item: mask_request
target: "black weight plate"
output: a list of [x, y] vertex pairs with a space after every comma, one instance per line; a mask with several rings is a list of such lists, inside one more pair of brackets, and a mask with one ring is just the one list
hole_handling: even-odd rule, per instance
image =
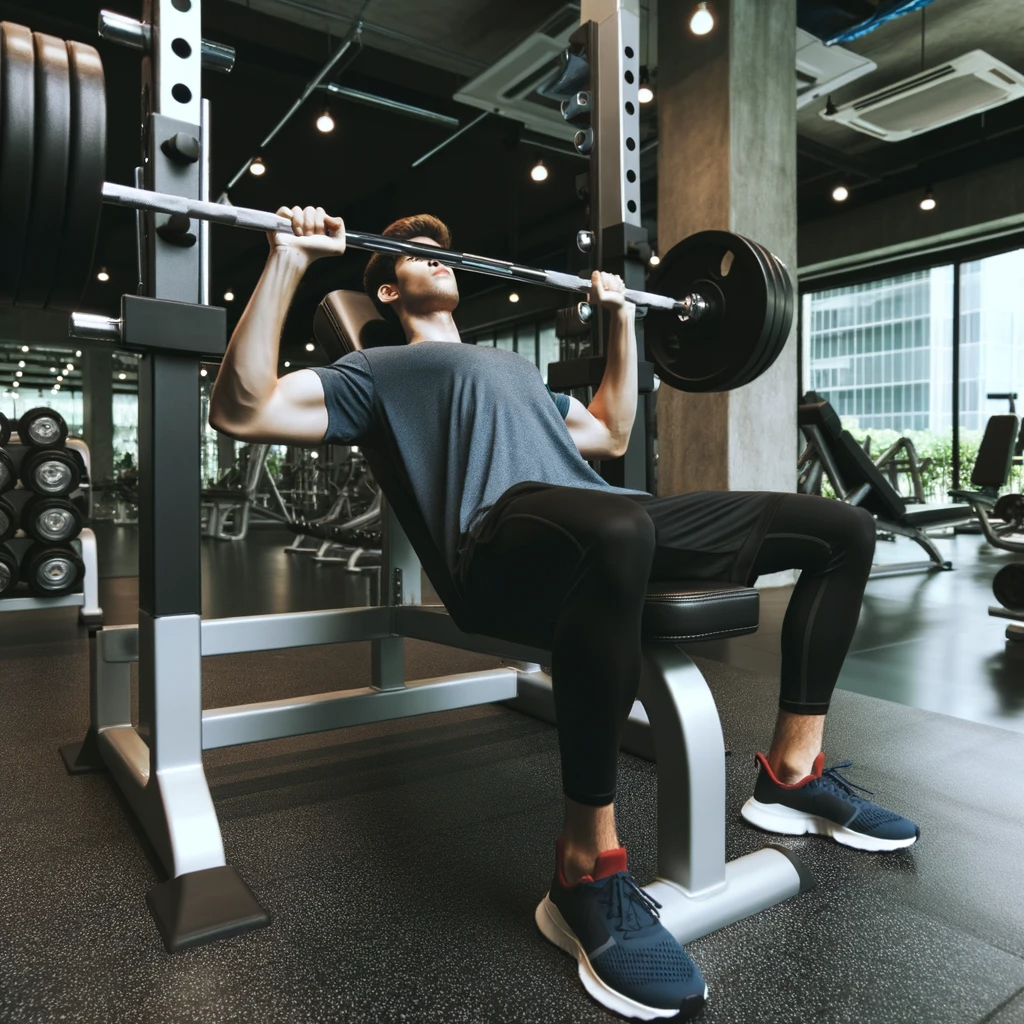
[[78, 464], [67, 451], [60, 449], [35, 449], [25, 456], [20, 467], [20, 476], [25, 489], [52, 497], [63, 497], [74, 492], [78, 488], [81, 481], [81, 474]]
[[766, 258], [771, 264], [779, 297], [780, 313], [773, 336], [766, 347], [761, 360], [753, 371], [755, 376], [759, 376], [768, 370], [784, 349], [792, 326], [792, 318], [795, 307], [795, 298], [791, 282], [784, 266], [765, 246], [760, 247]]
[[18, 430], [19, 440], [22, 445], [40, 448], [62, 448], [68, 436], [68, 425], [60, 413], [48, 407], [35, 407], [23, 413], [18, 422]]
[[[74, 592], [82, 580], [85, 570], [84, 563], [74, 550], [69, 547], [41, 544], [36, 542], [23, 554], [20, 569], [21, 578], [27, 583], [34, 594], [45, 597], [55, 597]], [[57, 571], [61, 567], [63, 572]]]
[[4, 21], [0, 26], [0, 184], [0, 304], [13, 305], [19, 287], [28, 234], [33, 180], [35, 121], [34, 45], [30, 29]]
[[0, 545], [0, 596], [13, 593], [19, 579], [19, 572], [18, 561], [12, 550], [6, 545]]
[[7, 498], [0, 497], [0, 542], [5, 541], [14, 536], [18, 528], [18, 514], [11, 502]]
[[1024, 564], [1018, 563], [1012, 563], [1002, 567], [996, 575], [993, 581], [993, 593], [997, 601], [1004, 607], [1011, 610], [1019, 610], [1024, 609]]
[[36, 495], [21, 508], [20, 527], [26, 535], [37, 541], [53, 544], [65, 544], [79, 535], [83, 526], [83, 514], [72, 502], [64, 498], [52, 498]]
[[5, 446], [9, 440], [12, 429], [11, 424], [7, 417], [2, 413], [0, 413], [0, 447]]
[[757, 244], [771, 269], [776, 291], [776, 318], [771, 335], [756, 366], [752, 370], [751, 380], [763, 374], [775, 362], [785, 345], [791, 323], [792, 295], [788, 278], [780, 262], [763, 245]]
[[[645, 345], [662, 381], [679, 390], [701, 392], [728, 390], [731, 381], [740, 380], [766, 340], [770, 324], [770, 283], [762, 263], [747, 240], [727, 232], [707, 231], [688, 237], [666, 253], [651, 280], [650, 290], [678, 298], [697, 291], [711, 303], [711, 309], [696, 322], [682, 322], [673, 311], [650, 309], [645, 322]], [[731, 252], [734, 258], [727, 274], [722, 273], [723, 258]]]
[[1024, 524], [1024, 495], [1018, 494], [1004, 494], [998, 498], [993, 508], [991, 518], [1019, 527]]
[[15, 468], [14, 463], [9, 454], [0, 448], [0, 495], [15, 487], [18, 479], [18, 474]]
[[793, 320], [797, 310], [797, 292], [790, 277], [790, 272], [786, 269], [785, 264], [777, 257], [769, 253], [781, 278], [782, 295], [785, 297], [784, 318], [781, 328], [781, 333], [776, 346], [776, 350], [769, 363], [764, 369], [767, 370], [778, 357], [785, 345], [793, 328]]
[[56, 272], [66, 201], [71, 124], [70, 76], [67, 47], [63, 40], [41, 33], [34, 33], [36, 102], [35, 119], [35, 166], [29, 235], [25, 249], [25, 262], [16, 300], [17, 304], [37, 308], [45, 306]]
[[741, 387], [755, 380], [761, 373], [760, 367], [769, 359], [775, 341], [777, 329], [784, 312], [784, 298], [778, 290], [779, 284], [774, 261], [763, 246], [749, 239], [748, 241], [760, 260], [769, 284], [769, 299], [770, 319], [761, 345], [753, 361], [746, 369], [742, 379], [738, 378], [731, 388]]
[[70, 72], [71, 130], [66, 208], [57, 269], [46, 307], [70, 312], [80, 308], [82, 296], [89, 281], [102, 210], [102, 186], [105, 178], [106, 156], [106, 106], [104, 73], [99, 55], [93, 47], [70, 40], [67, 45]]

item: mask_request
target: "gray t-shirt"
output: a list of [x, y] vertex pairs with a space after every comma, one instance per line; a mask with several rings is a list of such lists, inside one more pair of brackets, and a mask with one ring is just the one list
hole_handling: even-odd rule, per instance
[[511, 486], [528, 481], [636, 495], [648, 493], [615, 487], [603, 480], [582, 457], [564, 424], [570, 400], [547, 389], [538, 368], [516, 353], [501, 349], [449, 342], [420, 342], [413, 345], [381, 347], [352, 352], [330, 366], [313, 368], [323, 383], [329, 422], [324, 443], [375, 445], [377, 414], [390, 425], [421, 514], [451, 573], [457, 578], [460, 548], [491, 507]]

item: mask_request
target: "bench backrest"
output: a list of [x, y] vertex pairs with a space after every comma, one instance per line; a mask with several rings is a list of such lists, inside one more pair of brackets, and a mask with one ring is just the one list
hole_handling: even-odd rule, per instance
[[[409, 478], [389, 424], [377, 404], [379, 442], [373, 446], [364, 444], [363, 449], [375, 478], [417, 555], [430, 581], [456, 625], [465, 632], [475, 632], [470, 609], [449, 571], [444, 556], [435, 544], [414, 497]], [[340, 290], [328, 294], [321, 303], [314, 318], [314, 334], [321, 347], [335, 361], [352, 352], [382, 345], [405, 344], [404, 333], [382, 318], [370, 299], [362, 292]], [[381, 584], [387, 589], [388, 580]]]

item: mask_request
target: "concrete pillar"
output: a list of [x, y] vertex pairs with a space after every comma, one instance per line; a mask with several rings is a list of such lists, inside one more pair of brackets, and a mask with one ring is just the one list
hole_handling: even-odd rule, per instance
[[[695, 4], [686, 2], [659, 4], [657, 97], [659, 124], [658, 183], [658, 250], [663, 253], [682, 238], [705, 229], [729, 230], [758, 240], [783, 261], [796, 281], [796, 113], [795, 70], [796, 0], [717, 0], [711, 5], [717, 22], [709, 36], [697, 37], [687, 27]], [[662, 387], [658, 393], [659, 491], [661, 495], [706, 489], [796, 491], [797, 334], [795, 325], [789, 341], [775, 365], [754, 383], [731, 393], [687, 394]]]
[[108, 482], [113, 479], [113, 360], [112, 353], [98, 348], [85, 348], [82, 360], [83, 398], [83, 433], [90, 450], [93, 481]]

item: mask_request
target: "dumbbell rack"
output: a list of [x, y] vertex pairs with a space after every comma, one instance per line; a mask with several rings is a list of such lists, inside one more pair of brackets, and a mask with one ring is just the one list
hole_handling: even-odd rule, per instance
[[[83, 591], [56, 597], [20, 596], [0, 598], [0, 612], [7, 612], [75, 607], [79, 608], [79, 621], [88, 627], [102, 626], [103, 613], [99, 603], [98, 584], [98, 552], [95, 533], [86, 526], [70, 543], [85, 563]], [[84, 478], [78, 488], [87, 494], [89, 519], [92, 513], [91, 460], [87, 444], [80, 439], [68, 438], [65, 447], [79, 453], [85, 466]], [[16, 469], [20, 469], [21, 460], [30, 448], [21, 444], [17, 432], [13, 432], [5, 448], [15, 463]], [[20, 558], [33, 541], [25, 537], [16, 537], [5, 542]]]

